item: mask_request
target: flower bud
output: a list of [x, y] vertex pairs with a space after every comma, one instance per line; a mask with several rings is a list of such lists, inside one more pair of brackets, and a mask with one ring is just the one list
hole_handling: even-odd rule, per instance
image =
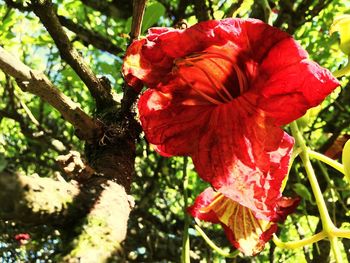
[[342, 15], [335, 18], [332, 25], [331, 24], [330, 33], [332, 34], [335, 32], [339, 32], [340, 38], [340, 48], [342, 52], [349, 56], [350, 54], [350, 15], [346, 14]]
[[349, 184], [350, 182], [350, 140], [348, 140], [345, 144], [343, 149], [342, 158], [342, 163], [344, 167], [345, 176]]

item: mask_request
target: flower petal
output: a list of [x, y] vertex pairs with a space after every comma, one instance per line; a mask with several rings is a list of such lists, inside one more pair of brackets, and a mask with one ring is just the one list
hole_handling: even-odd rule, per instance
[[135, 88], [138, 92], [142, 90], [143, 84], [142, 80], [144, 80], [149, 73], [150, 69], [150, 65], [144, 65], [147, 64], [147, 61], [142, 61], [141, 54], [141, 50], [145, 42], [145, 39], [137, 41], [134, 41], [127, 50], [126, 56], [123, 63], [122, 68], [123, 75], [125, 80], [130, 86]]
[[190, 97], [186, 98], [186, 103], [179, 97], [176, 94], [158, 91], [153, 89], [149, 89], [141, 96], [138, 105], [142, 126], [148, 141], [155, 145], [158, 152], [165, 156], [178, 155], [190, 155], [198, 146], [198, 142], [202, 133], [206, 131], [206, 124], [210, 116], [212, 106], [204, 105], [191, 105]]
[[259, 72], [254, 89], [260, 94], [260, 98], [258, 102], [258, 106], [274, 119], [276, 125], [282, 125], [287, 124], [305, 114], [308, 109], [321, 103], [327, 95], [337, 87], [339, 83], [328, 70], [307, 59], [307, 53], [292, 39], [288, 38], [280, 42], [272, 48], [259, 68]]
[[285, 133], [279, 128], [267, 123], [262, 113], [249, 113], [249, 107], [243, 105], [241, 97], [229, 104], [226, 104], [215, 108], [207, 125], [211, 128], [201, 137], [198, 146], [198, 150], [192, 157], [197, 171], [201, 178], [211, 183], [214, 188], [233, 200], [251, 209], [257, 217], [270, 220], [276, 216], [276, 202], [281, 196], [281, 184], [288, 171], [289, 160], [294, 141], [290, 136]]
[[212, 20], [199, 23], [187, 29], [152, 28], [145, 39], [138, 40], [134, 41], [127, 51], [122, 70], [126, 80], [131, 86], [135, 86], [139, 89], [140, 83], [135, 80], [140, 80], [150, 88], [154, 88], [161, 83], [167, 83], [171, 74], [175, 58], [181, 58], [196, 52], [200, 52], [214, 45], [218, 46], [222, 46], [229, 42], [233, 43], [233, 48], [243, 56], [249, 57], [255, 61], [260, 63], [272, 46], [285, 38], [289, 38], [289, 35], [256, 19], [235, 19], [229, 18], [220, 21]]
[[198, 219], [213, 223], [218, 223], [220, 222], [215, 212], [207, 208], [215, 199], [220, 194], [215, 192], [210, 186], [209, 188], [205, 189], [196, 199], [193, 205], [187, 209], [189, 214]]
[[276, 232], [277, 228], [277, 223], [256, 218], [250, 209], [241, 205], [226, 197], [220, 193], [214, 191], [210, 188], [208, 188], [196, 198], [194, 205], [189, 208], [188, 210], [191, 215], [201, 220], [208, 221], [214, 223], [220, 223], [223, 227], [230, 242], [247, 256], [255, 255], [261, 251], [264, 247], [265, 243], [271, 239], [272, 234]]

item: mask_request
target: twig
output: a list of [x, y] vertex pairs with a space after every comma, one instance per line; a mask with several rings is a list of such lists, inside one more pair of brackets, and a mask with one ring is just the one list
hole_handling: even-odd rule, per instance
[[81, 0], [82, 3], [87, 6], [102, 13], [103, 15], [117, 19], [123, 18], [126, 19], [131, 16], [132, 12], [132, 1], [115, 1], [111, 2], [107, 1], [85, 0]]
[[36, 1], [38, 0], [32, 0], [30, 5], [34, 12], [39, 18], [53, 39], [60, 52], [62, 59], [66, 61], [73, 69], [81, 79], [85, 83], [96, 102], [97, 111], [107, 108], [115, 104], [115, 102], [111, 93], [111, 88], [108, 83], [97, 78], [93, 72], [84, 60], [81, 55], [73, 46], [65, 32], [53, 8], [51, 0]]
[[18, 84], [23, 91], [27, 91], [40, 97], [59, 111], [65, 119], [69, 122], [76, 128], [77, 134], [81, 139], [90, 140], [94, 139], [98, 135], [100, 128], [98, 124], [79, 107], [77, 103], [74, 102], [68, 97], [58, 90], [42, 72], [36, 72], [24, 64], [19, 60], [0, 47], [0, 68], [6, 73], [15, 78]]
[[130, 35], [131, 39], [130, 44], [135, 38], [136, 40], [139, 36], [141, 31], [143, 17], [144, 15], [145, 8], [147, 1], [148, 0], [134, 0], [133, 3], [133, 17], [132, 22]]
[[63, 16], [58, 16], [60, 23], [65, 27], [76, 34], [81, 41], [82, 41], [84, 45], [85, 43], [90, 44], [100, 50], [106, 51], [112, 54], [117, 55], [122, 52], [123, 52], [123, 49], [111, 42], [109, 39], [94, 31], [89, 30], [79, 24], [74, 23], [73, 21]]
[[[139, 37], [141, 30], [143, 17], [147, 0], [134, 0], [133, 3], [134, 4], [133, 9], [133, 17], [130, 35], [130, 43]], [[138, 93], [131, 87], [126, 84], [124, 86], [124, 92], [123, 97], [121, 103], [121, 115], [125, 115], [126, 113], [130, 112], [130, 110], [136, 100], [138, 96]]]

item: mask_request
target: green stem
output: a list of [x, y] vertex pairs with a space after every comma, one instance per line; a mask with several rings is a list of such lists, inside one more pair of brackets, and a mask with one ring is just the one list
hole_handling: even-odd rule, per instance
[[226, 258], [235, 258], [239, 253], [239, 251], [237, 250], [231, 253], [228, 253], [223, 250], [214, 244], [214, 243], [205, 233], [198, 225], [195, 225], [195, 228], [197, 231], [211, 248], [216, 252], [222, 256]]
[[343, 262], [342, 257], [342, 255], [339, 247], [338, 240], [337, 236], [330, 236], [329, 239], [333, 253], [334, 257], [335, 257], [335, 261], [338, 263], [339, 262]]
[[335, 258], [338, 263], [342, 262], [341, 258], [341, 252], [339, 247], [337, 244], [337, 238], [334, 234], [335, 227], [329, 215], [327, 207], [321, 190], [309, 157], [309, 151], [307, 147], [304, 139], [301, 133], [298, 128], [297, 124], [294, 120], [290, 125], [293, 136], [295, 139], [298, 146], [301, 147], [302, 152], [300, 154], [301, 159], [304, 165], [306, 173], [310, 183], [312, 190], [313, 191], [320, 215], [322, 223], [323, 229], [326, 233], [331, 243], [332, 250]]
[[310, 149], [308, 149], [308, 154], [309, 156], [318, 160], [332, 167], [343, 174], [345, 174], [344, 168], [343, 165], [336, 161], [324, 155], [314, 151]]
[[184, 157], [183, 160], [183, 181], [184, 201], [184, 225], [183, 238], [182, 247], [181, 262], [184, 263], [190, 263], [190, 243], [188, 231], [189, 227], [189, 218], [187, 213], [188, 201], [188, 194], [187, 190], [188, 186], [187, 165], [188, 161], [188, 157]]
[[[318, 166], [319, 164], [320, 170], [324, 176], [329, 186], [331, 193], [333, 197], [333, 198], [337, 198], [343, 208], [346, 212], [346, 214], [349, 210], [346, 205], [343, 201], [343, 199], [336, 188], [334, 184], [334, 183], [329, 176], [328, 172], [324, 164], [318, 160], [317, 161]], [[333, 218], [335, 218], [334, 216]], [[334, 207], [335, 209], [335, 206]]]
[[338, 229], [334, 229], [332, 232], [333, 235], [338, 237], [350, 239], [350, 230], [346, 229], [340, 229], [336, 228]]
[[314, 235], [310, 237], [302, 239], [302, 240], [286, 242], [281, 241], [275, 234], [273, 237], [273, 241], [277, 247], [284, 249], [296, 249], [307, 245], [311, 245], [311, 244], [319, 241], [325, 238], [327, 235], [325, 231], [321, 231], [321, 232]]

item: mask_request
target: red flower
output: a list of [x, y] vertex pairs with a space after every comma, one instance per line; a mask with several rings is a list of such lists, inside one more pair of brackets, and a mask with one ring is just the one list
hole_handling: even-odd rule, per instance
[[294, 140], [279, 127], [301, 117], [307, 109], [318, 104], [339, 84], [328, 70], [307, 59], [307, 54], [291, 36], [258, 20], [227, 19], [219, 21], [209, 21], [197, 24], [185, 30], [162, 28], [151, 29], [147, 37], [134, 42], [128, 49], [123, 66], [123, 72], [128, 83], [138, 89], [145, 85], [149, 88], [141, 95], [138, 106], [141, 122], [148, 141], [156, 146], [157, 151], [166, 156], [179, 155], [188, 155], [192, 157], [198, 174], [216, 189], [234, 201], [252, 210], [256, 217], [269, 221], [274, 220], [277, 216], [276, 203], [281, 197], [281, 184], [287, 172], [289, 159]]
[[[221, 224], [224, 229], [229, 240], [233, 245], [235, 247], [248, 256], [255, 255], [263, 249], [266, 242], [270, 240], [273, 233], [277, 232], [277, 222], [275, 221], [269, 221], [256, 218], [252, 211], [250, 209], [235, 202], [218, 192], [214, 192], [212, 188], [208, 188], [198, 196], [193, 206], [191, 206], [188, 210], [191, 215], [202, 220]], [[299, 202], [299, 199], [291, 199], [282, 197], [276, 204], [278, 217], [277, 220], [278, 221], [284, 221], [286, 216], [293, 211]]]
[[27, 233], [19, 233], [21, 234], [16, 234], [15, 236], [15, 240], [19, 242], [20, 245], [23, 245], [27, 243], [30, 238], [30, 235]]

